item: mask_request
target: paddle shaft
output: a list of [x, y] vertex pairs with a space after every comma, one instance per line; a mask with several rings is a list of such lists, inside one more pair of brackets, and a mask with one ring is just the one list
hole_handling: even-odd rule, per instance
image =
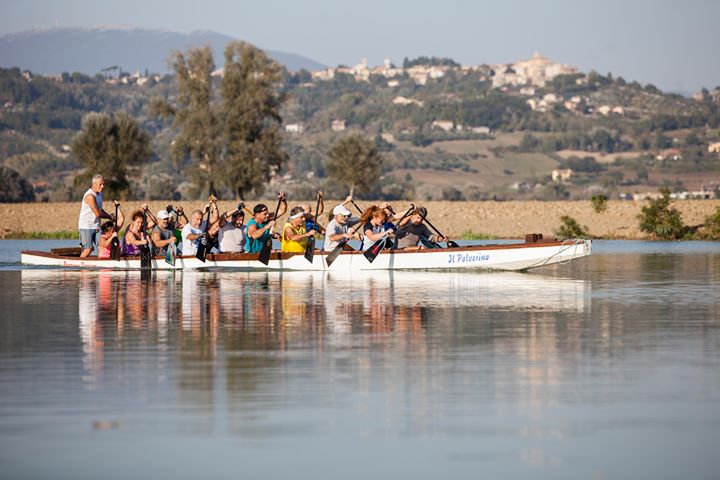
[[428, 220], [427, 219], [424, 215], [420, 214], [421, 218], [434, 230], [437, 235], [444, 238], [449, 248], [450, 247], [457, 247], [458, 245], [454, 242], [452, 242], [449, 240]]
[[[262, 247], [258, 260], [262, 263], [266, 265], [269, 263], [270, 256], [272, 248], [272, 236], [274, 232], [274, 224], [273, 228], [268, 230], [269, 235]], [[277, 224], [277, 218], [282, 200], [282, 198], [280, 195], [278, 201], [272, 222], [273, 221]]]
[[[401, 225], [402, 221], [406, 218], [415, 210], [415, 207], [412, 203], [411, 206], [405, 213], [397, 223], [398, 229], [402, 228]], [[398, 237], [397, 239], [396, 237], [393, 248], [397, 248], [399, 241]]]

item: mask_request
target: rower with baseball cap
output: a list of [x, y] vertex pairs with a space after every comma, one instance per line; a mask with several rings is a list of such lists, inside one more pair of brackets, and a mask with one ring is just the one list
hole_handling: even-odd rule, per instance
[[160, 210], [152, 220], [155, 220], [156, 224], [152, 230], [151, 236], [154, 249], [154, 255], [165, 255], [169, 244], [172, 243], [177, 243], [177, 239], [175, 235], [175, 230], [169, 225], [170, 215], [167, 210]]
[[333, 207], [333, 218], [328, 224], [326, 228], [325, 238], [323, 247], [324, 251], [329, 252], [333, 250], [342, 238], [352, 239], [353, 237], [357, 238], [357, 233], [353, 232], [349, 232], [349, 228], [359, 223], [360, 217], [352, 217], [350, 211], [344, 205], [352, 201], [352, 197], [348, 197], [344, 203]]

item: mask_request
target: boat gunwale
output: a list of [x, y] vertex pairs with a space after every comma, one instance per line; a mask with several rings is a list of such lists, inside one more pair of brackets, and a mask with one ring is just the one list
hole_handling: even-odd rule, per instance
[[[577, 239], [569, 240], [545, 240], [529, 243], [471, 245], [456, 247], [429, 249], [386, 249], [380, 252], [379, 255], [399, 254], [421, 254], [447, 252], [459, 252], [487, 250], [497, 250], [560, 246], [565, 242], [579, 240]], [[110, 258], [100, 258], [95, 255], [84, 257], [59, 255], [49, 252], [29, 250], [23, 250], [20, 254], [63, 260], [87, 260], [105, 262], [113, 262], [139, 259], [139, 256], [126, 256], [117, 261]], [[210, 261], [253, 261], [258, 260], [260, 254], [235, 252], [217, 253], [208, 254], [206, 259]], [[302, 256], [305, 252], [282, 252], [274, 249], [271, 254], [271, 260], [281, 260], [285, 261], [295, 256]], [[350, 250], [339, 253], [343, 256], [365, 254], [362, 250]], [[331, 253], [323, 250], [316, 250], [315, 255], [325, 256]], [[194, 255], [176, 256], [177, 259], [194, 259]], [[151, 257], [155, 260], [165, 260], [164, 254]]]

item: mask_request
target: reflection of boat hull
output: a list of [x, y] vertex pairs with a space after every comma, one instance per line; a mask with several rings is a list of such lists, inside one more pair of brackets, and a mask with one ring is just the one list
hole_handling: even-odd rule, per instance
[[[591, 240], [572, 240], [563, 242], [551, 241], [532, 243], [496, 245], [480, 245], [443, 249], [432, 249], [420, 251], [387, 250], [380, 253], [371, 264], [361, 252], [342, 252], [330, 266], [326, 266], [326, 252], [316, 252], [313, 262], [309, 263], [302, 254], [273, 252], [268, 266], [258, 262], [258, 254], [229, 253], [208, 255], [205, 263], [193, 257], [178, 257], [174, 267], [165, 262], [163, 256], [152, 259], [152, 269], [234, 268], [246, 270], [339, 271], [374, 270], [442, 269], [452, 270], [467, 269], [524, 270], [567, 261], [591, 255]], [[139, 257], [125, 257], [118, 261], [93, 257], [80, 258], [33, 251], [22, 251], [21, 258], [22, 264], [60, 267], [114, 269], [141, 269]]]

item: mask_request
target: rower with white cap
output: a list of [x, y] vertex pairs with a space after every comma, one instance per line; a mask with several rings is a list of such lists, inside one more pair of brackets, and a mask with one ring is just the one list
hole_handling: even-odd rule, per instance
[[[351, 212], [342, 203], [333, 208], [333, 218], [326, 227], [325, 241], [323, 247], [324, 251], [331, 252], [343, 238], [351, 239], [357, 235], [355, 232], [349, 232], [349, 228], [359, 223], [359, 217], [351, 217]], [[352, 201], [352, 197], [348, 197], [345, 203]]]

